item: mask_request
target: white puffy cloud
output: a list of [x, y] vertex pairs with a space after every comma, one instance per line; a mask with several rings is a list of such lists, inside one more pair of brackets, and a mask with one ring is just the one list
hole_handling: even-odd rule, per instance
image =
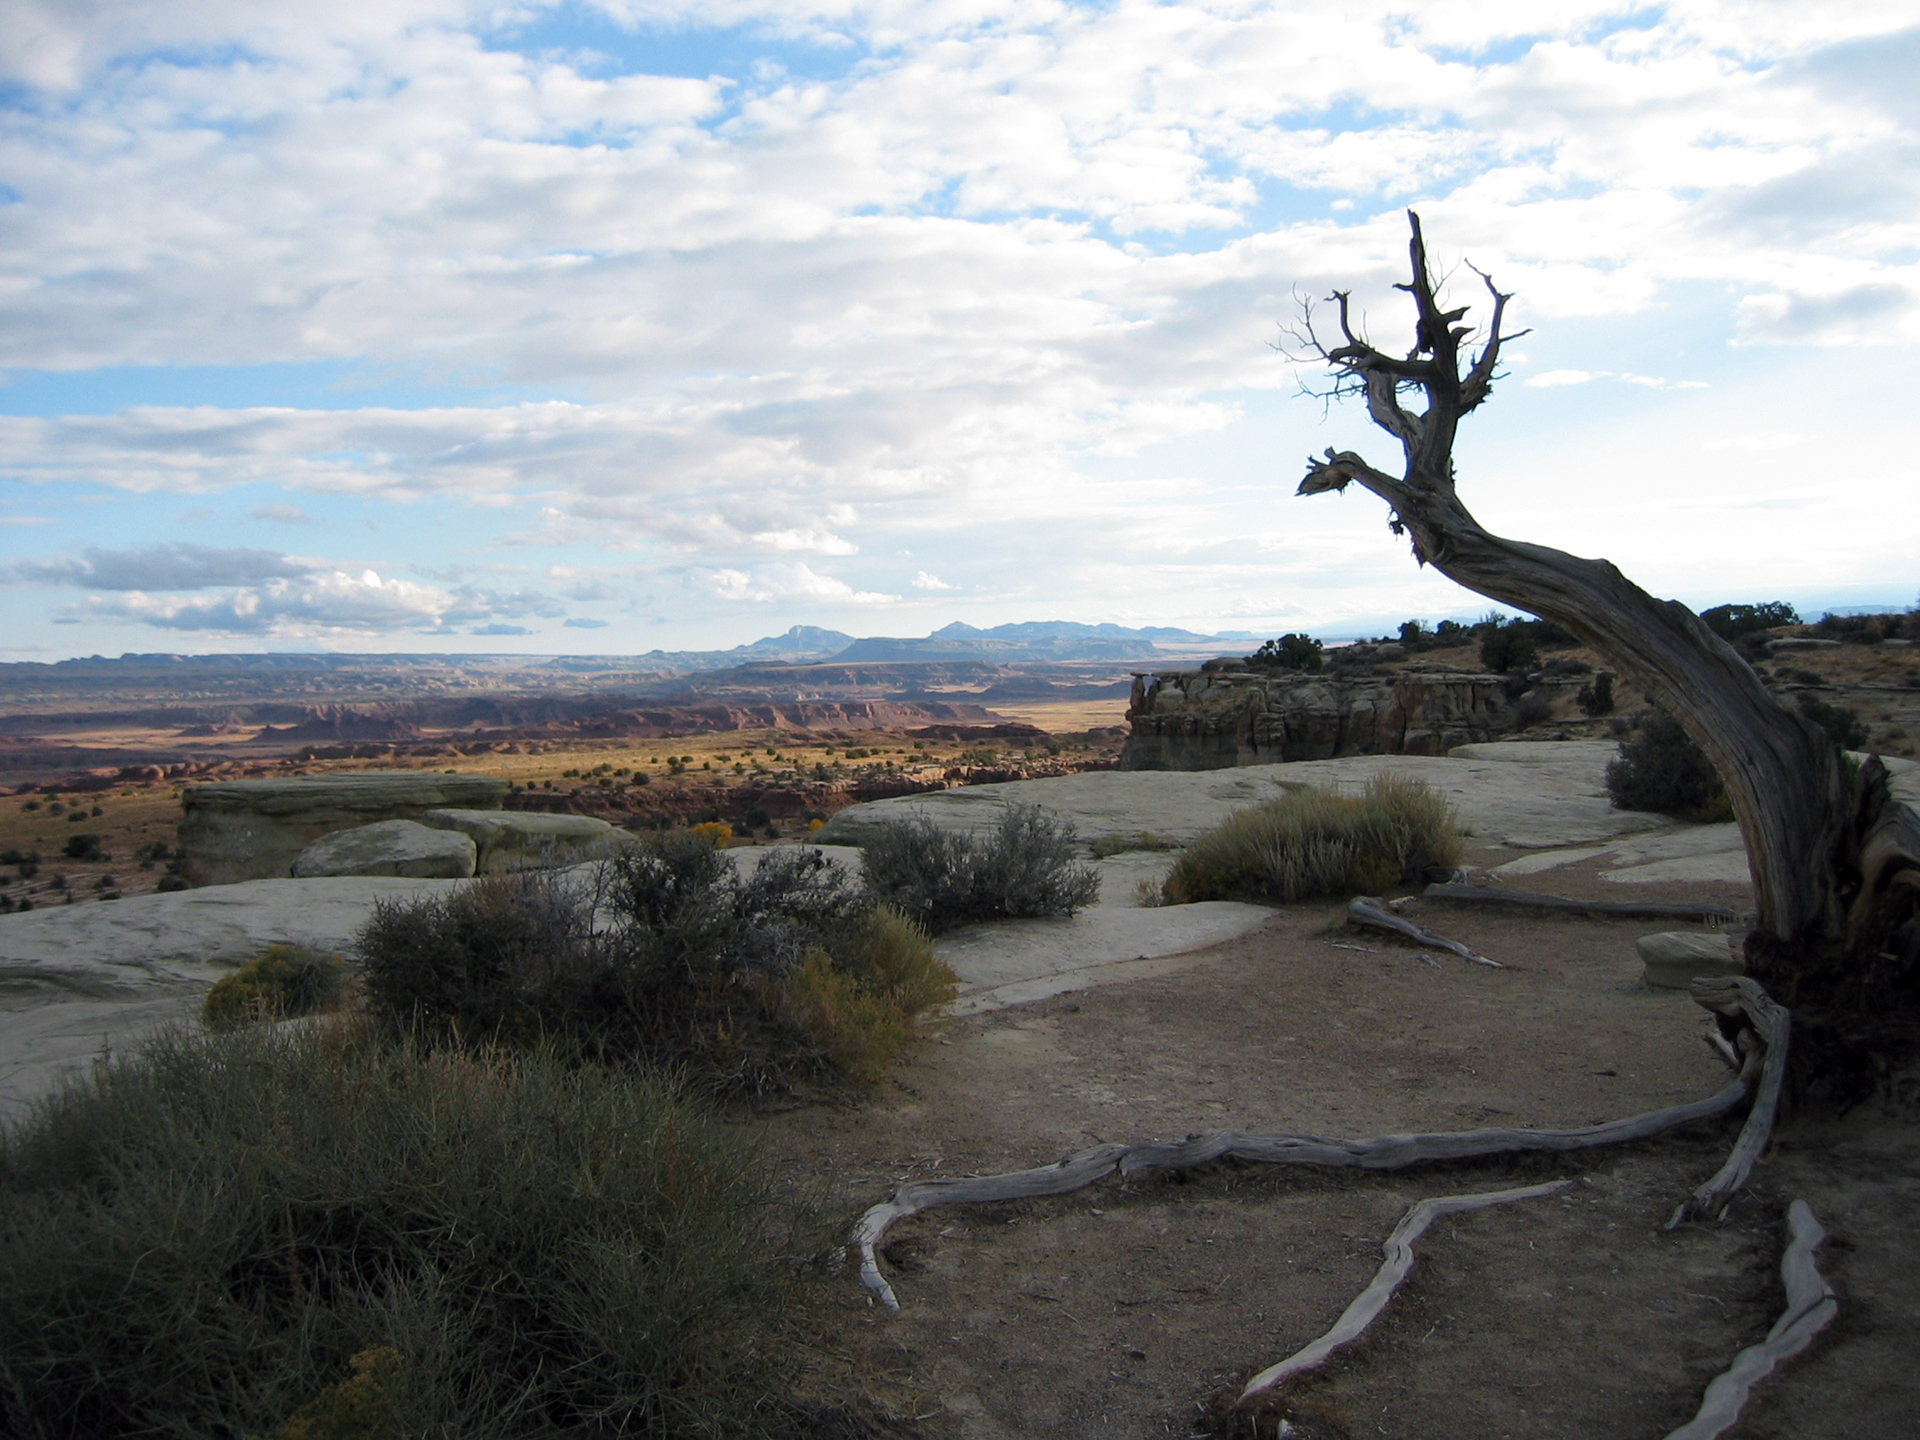
[[[532, 586], [510, 592], [463, 584], [449, 590], [364, 570], [356, 573], [262, 551], [173, 544], [119, 552], [90, 548], [75, 556], [15, 563], [6, 574], [17, 582], [69, 585], [116, 593], [111, 597], [90, 597], [57, 613], [60, 624], [128, 624], [165, 629], [279, 637], [312, 636], [338, 632], [373, 636], [412, 631], [443, 632], [454, 626], [487, 624], [468, 633], [504, 635], [536, 633], [504, 623], [523, 618], [558, 618], [567, 612], [561, 600]], [[180, 594], [212, 590], [218, 594]]]
[[293, 579], [279, 579], [216, 596], [187, 598], [150, 595], [137, 590], [109, 599], [89, 599], [61, 614], [61, 623], [128, 622], [165, 629], [283, 637], [343, 632], [377, 635], [406, 630], [435, 630], [454, 605], [453, 598], [441, 590], [365, 571], [358, 575], [337, 571]]
[[687, 581], [695, 588], [725, 600], [761, 603], [808, 601], [861, 605], [896, 604], [901, 596], [855, 589], [843, 580], [819, 573], [802, 563], [761, 565], [750, 571], [727, 568], [693, 571]]
[[954, 591], [961, 587], [947, 583], [928, 571], [920, 570], [911, 581], [913, 588], [924, 591]]

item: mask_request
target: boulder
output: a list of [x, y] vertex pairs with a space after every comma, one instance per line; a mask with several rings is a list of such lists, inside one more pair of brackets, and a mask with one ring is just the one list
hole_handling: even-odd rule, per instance
[[476, 844], [470, 837], [455, 830], [437, 828], [406, 819], [395, 819], [333, 832], [305, 847], [294, 860], [290, 873], [297, 879], [370, 876], [457, 879], [471, 877], [476, 871]]
[[432, 808], [498, 809], [508, 791], [508, 781], [491, 777], [412, 771], [376, 771], [320, 776], [228, 781], [189, 787], [182, 797], [184, 814], [179, 830], [183, 872], [190, 883], [202, 886], [288, 876], [295, 858], [313, 841], [333, 832], [390, 819], [419, 819]]
[[1731, 936], [1725, 932], [1666, 932], [1640, 937], [1636, 942], [1636, 949], [1643, 962], [1646, 983], [1659, 988], [1685, 989], [1694, 978], [1745, 974], [1744, 960], [1732, 949]]
[[583, 815], [518, 811], [465, 809], [434, 809], [421, 815], [422, 824], [465, 836], [477, 852], [474, 873], [491, 874], [523, 869], [565, 866], [600, 857], [634, 842], [631, 835], [606, 821]]

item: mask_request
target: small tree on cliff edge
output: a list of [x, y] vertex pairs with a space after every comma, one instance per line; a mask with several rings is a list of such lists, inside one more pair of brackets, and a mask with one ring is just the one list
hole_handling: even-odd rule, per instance
[[1395, 475], [1346, 450], [1311, 459], [1297, 493], [1310, 496], [1358, 483], [1391, 506], [1391, 531], [1410, 536], [1414, 557], [1483, 596], [1555, 622], [1592, 647], [1678, 721], [1710, 757], [1724, 784], [1747, 844], [1759, 918], [1745, 945], [1749, 971], [1795, 1012], [1800, 1079], [1826, 1078], [1852, 1089], [1890, 1055], [1909, 1055], [1920, 1034], [1920, 821], [1890, 800], [1886, 771], [1875, 757], [1851, 777], [1838, 746], [1822, 726], [1777, 704], [1742, 657], [1685, 606], [1652, 598], [1609, 563], [1496, 536], [1482, 528], [1457, 497], [1452, 450], [1458, 423], [1489, 397], [1498, 366], [1506, 295], [1478, 270], [1492, 304], [1480, 353], [1466, 358], [1475, 333], [1461, 322], [1468, 308], [1441, 309], [1417, 216], [1411, 212], [1410, 282], [1394, 287], [1408, 294], [1416, 312], [1413, 344], [1403, 359], [1376, 349], [1352, 328], [1348, 292], [1334, 292], [1340, 337], [1330, 349], [1316, 331], [1310, 306], [1296, 339], [1332, 372], [1331, 395], [1361, 397], [1373, 422], [1400, 443], [1404, 464]]

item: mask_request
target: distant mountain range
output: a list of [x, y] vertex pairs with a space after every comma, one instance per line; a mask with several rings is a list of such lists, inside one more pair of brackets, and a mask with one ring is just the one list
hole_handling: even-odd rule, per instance
[[1171, 627], [1140, 627], [1056, 621], [1011, 623], [984, 629], [956, 621], [922, 638], [890, 637], [857, 638], [842, 632], [804, 626], [722, 652], [649, 652], [632, 660], [666, 668], [711, 669], [762, 661], [865, 663], [972, 659], [1001, 663], [1048, 661], [1111, 661], [1160, 658], [1169, 649], [1189, 652], [1217, 644], [1231, 648], [1259, 638], [1249, 631], [1209, 635]]
[[94, 680], [148, 672], [157, 684], [189, 670], [201, 676], [266, 677], [287, 673], [403, 671], [413, 680], [438, 677], [463, 688], [490, 671], [577, 677], [583, 680], [615, 674], [659, 677], [760, 664], [864, 663], [968, 660], [993, 663], [1158, 661], [1215, 653], [1235, 653], [1264, 637], [1253, 632], [1200, 633], [1171, 627], [1140, 627], [1055, 621], [1011, 623], [984, 629], [956, 621], [924, 637], [858, 637], [835, 630], [797, 624], [782, 634], [724, 650], [648, 652], [628, 655], [400, 654], [249, 652], [196, 655], [159, 653], [87, 657], [50, 663], [18, 662], [0, 664], [0, 692], [16, 684], [88, 685]]

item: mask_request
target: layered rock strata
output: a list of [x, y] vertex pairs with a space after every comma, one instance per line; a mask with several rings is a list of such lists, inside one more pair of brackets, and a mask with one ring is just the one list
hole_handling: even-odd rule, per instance
[[407, 771], [228, 781], [190, 787], [182, 795], [184, 815], [179, 828], [183, 875], [194, 886], [228, 884], [246, 880], [287, 877], [299, 853], [323, 835], [391, 819], [423, 821], [427, 811], [441, 809], [499, 809], [509, 782], [491, 777]]
[[[1362, 677], [1225, 669], [1136, 675], [1128, 714], [1131, 730], [1120, 763], [1124, 770], [1204, 770], [1252, 764], [1330, 759], [1355, 754], [1444, 755], [1455, 746], [1501, 738], [1519, 727], [1506, 676], [1481, 673], [1410, 673]], [[1548, 697], [1577, 689], [1581, 680], [1570, 678], [1534, 682]]]

